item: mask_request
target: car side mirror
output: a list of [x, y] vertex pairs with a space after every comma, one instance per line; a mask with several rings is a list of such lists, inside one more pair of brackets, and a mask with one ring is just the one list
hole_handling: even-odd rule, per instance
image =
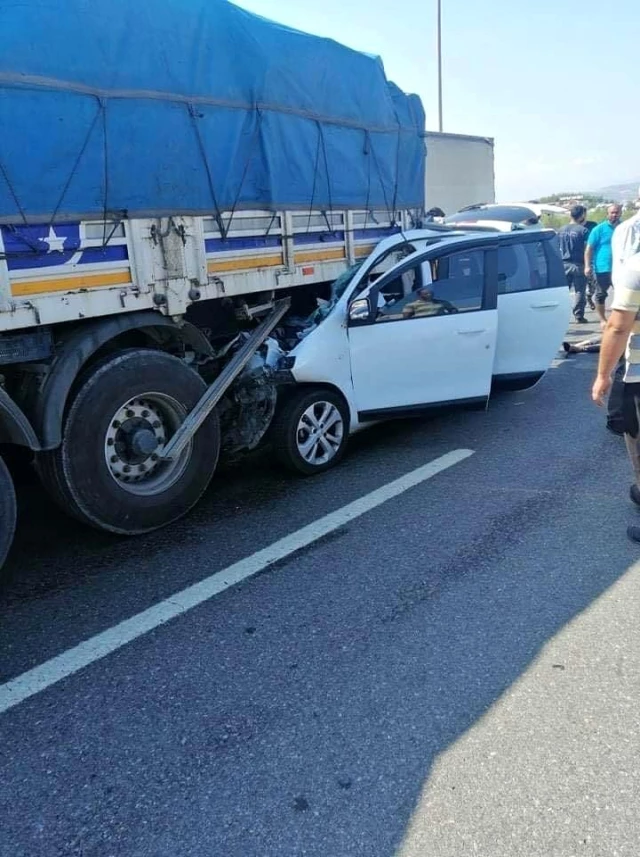
[[361, 298], [352, 302], [349, 308], [349, 321], [353, 324], [364, 323], [370, 321], [371, 317], [371, 305], [368, 298]]

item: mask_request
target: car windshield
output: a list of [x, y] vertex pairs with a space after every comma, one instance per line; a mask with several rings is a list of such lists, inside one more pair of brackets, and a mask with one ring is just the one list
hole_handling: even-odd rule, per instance
[[331, 296], [329, 300], [319, 302], [320, 305], [313, 311], [306, 321], [306, 323], [310, 328], [321, 323], [330, 313], [336, 305], [352, 281], [356, 273], [362, 266], [366, 260], [362, 260], [348, 267], [333, 283], [331, 287]]
[[332, 285], [332, 304], [336, 302], [342, 296], [353, 279], [356, 273], [362, 266], [365, 260], [362, 260], [349, 267], [336, 279]]
[[455, 213], [446, 218], [446, 223], [460, 223], [480, 221], [484, 220], [503, 221], [514, 223], [520, 223], [537, 217], [533, 210], [523, 206], [488, 206], [476, 207]]

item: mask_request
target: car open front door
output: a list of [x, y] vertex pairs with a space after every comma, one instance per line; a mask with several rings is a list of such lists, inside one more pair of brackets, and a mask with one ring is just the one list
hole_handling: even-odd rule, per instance
[[360, 420], [364, 420], [418, 411], [440, 403], [459, 402], [484, 402], [489, 396], [497, 333], [496, 289], [489, 288], [485, 268], [485, 250], [481, 248], [445, 252], [444, 248], [438, 253], [434, 250], [414, 254], [376, 281], [366, 297], [361, 293], [351, 305], [349, 312], [349, 343], [354, 396]]
[[550, 232], [529, 232], [503, 239], [497, 252], [498, 278], [498, 335], [494, 373], [495, 384], [510, 389], [524, 389], [536, 383], [549, 368], [565, 337], [571, 317], [571, 303], [564, 270], [554, 234]]

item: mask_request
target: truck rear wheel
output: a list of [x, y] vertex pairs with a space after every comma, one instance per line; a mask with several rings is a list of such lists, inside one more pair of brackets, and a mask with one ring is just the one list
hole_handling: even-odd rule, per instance
[[344, 400], [339, 394], [324, 388], [313, 390], [304, 389], [293, 394], [276, 414], [271, 433], [275, 453], [282, 464], [289, 470], [305, 476], [321, 473], [336, 465], [344, 455], [349, 435], [349, 410]]
[[0, 458], [0, 569], [5, 560], [13, 539], [15, 528], [17, 514], [16, 507], [16, 499], [12, 480], [10, 475], [4, 462]]
[[112, 355], [89, 369], [81, 379], [65, 419], [62, 444], [58, 449], [39, 455], [38, 468], [43, 482], [60, 506], [83, 522], [103, 530], [128, 535], [144, 533], [166, 525], [187, 513], [204, 492], [216, 468], [220, 449], [219, 419], [214, 411], [175, 460], [162, 461], [157, 452], [176, 431], [201, 397], [207, 386], [199, 375], [178, 359], [160, 351], [133, 349]]

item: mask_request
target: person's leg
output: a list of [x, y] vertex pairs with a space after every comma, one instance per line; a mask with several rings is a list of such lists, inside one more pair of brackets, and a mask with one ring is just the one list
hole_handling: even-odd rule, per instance
[[607, 416], [606, 425], [609, 430], [614, 433], [620, 435], [625, 434], [624, 403], [624, 394], [625, 386], [623, 380], [625, 369], [624, 357], [618, 364], [614, 375], [613, 382], [607, 405]]
[[[636, 505], [640, 507], [640, 415], [639, 411], [640, 397], [640, 385], [634, 383], [630, 384], [624, 383], [623, 402], [625, 439], [628, 454], [634, 475], [634, 481], [630, 489], [630, 498]], [[632, 525], [627, 528], [628, 539], [640, 544], [640, 526]]]
[[596, 312], [603, 326], [606, 322], [606, 316], [605, 307], [609, 289], [611, 285], [611, 273], [596, 273], [597, 288], [595, 298]]
[[595, 279], [593, 273], [587, 278], [587, 282], [586, 297], [587, 303], [591, 310], [595, 310], [594, 295], [596, 290], [596, 286]]
[[570, 264], [565, 262], [564, 267], [565, 274], [569, 291], [571, 291], [573, 287], [573, 278], [574, 266]]
[[578, 268], [573, 275], [573, 285], [575, 293], [575, 297], [573, 311], [574, 316], [578, 322], [586, 321], [584, 316], [586, 305], [586, 278], [583, 272]]
[[635, 484], [640, 492], [640, 438], [636, 437], [635, 438], [630, 435], [625, 433], [625, 443], [634, 474]]

